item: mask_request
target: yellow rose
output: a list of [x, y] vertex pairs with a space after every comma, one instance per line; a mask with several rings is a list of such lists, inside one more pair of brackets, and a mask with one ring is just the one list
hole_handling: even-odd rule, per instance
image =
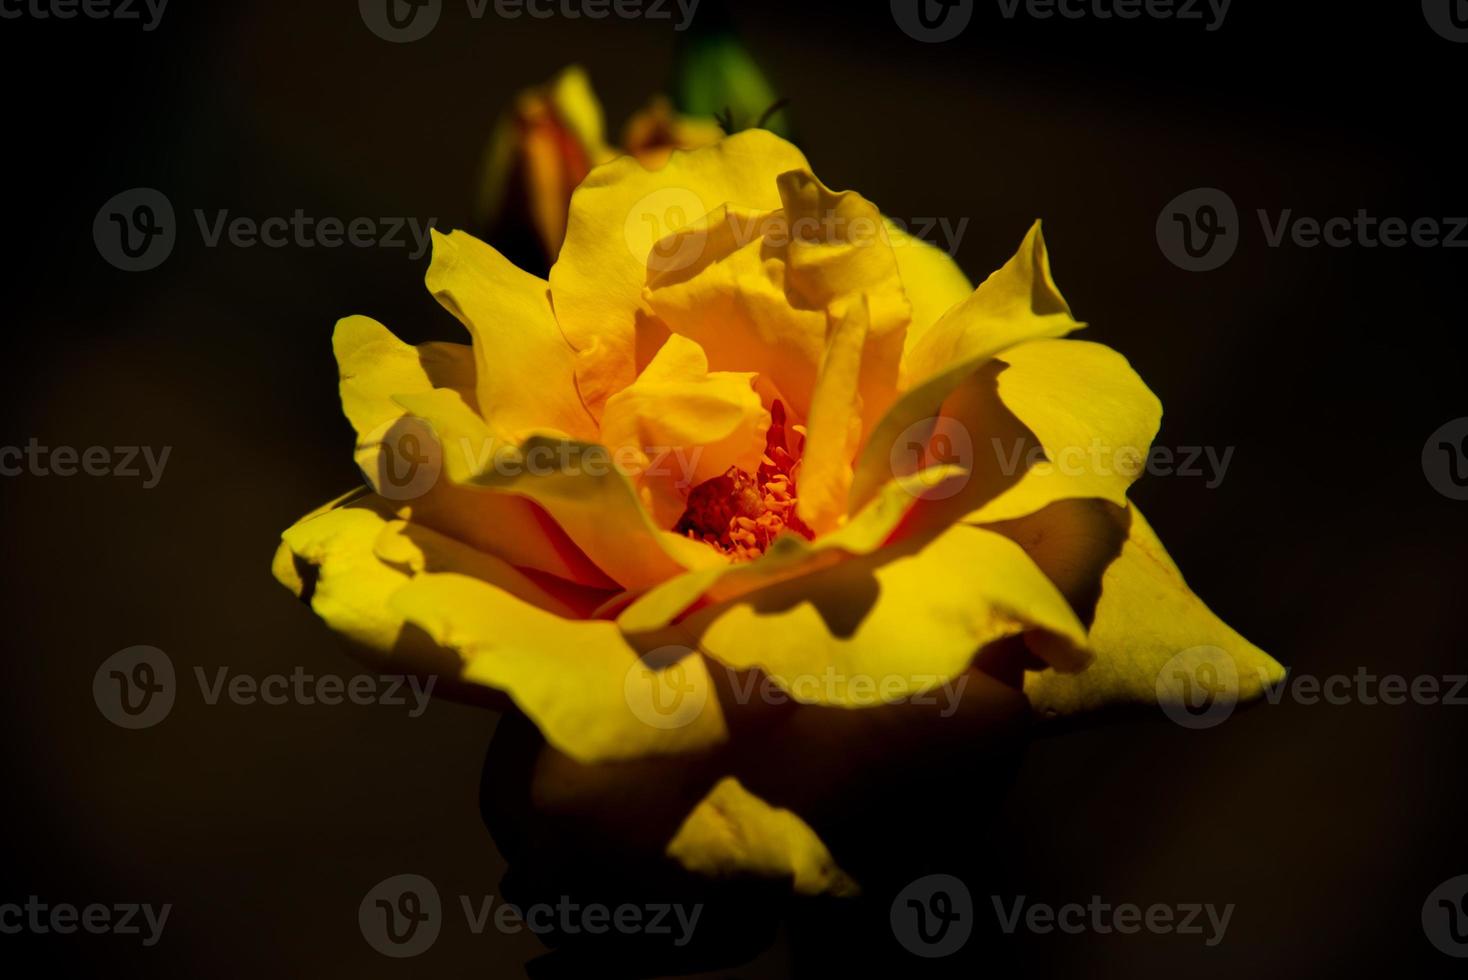
[[[1120, 355], [1099, 344], [1062, 338], [1080, 328], [1055, 285], [1038, 223], [1008, 263], [975, 289], [947, 255], [900, 232], [859, 194], [827, 190], [795, 146], [759, 129], [672, 156], [659, 170], [623, 156], [592, 170], [572, 198], [565, 243], [547, 281], [518, 270], [488, 245], [462, 233], [435, 237], [428, 289], [468, 329], [472, 343], [408, 346], [363, 316], [340, 321], [334, 339], [345, 412], [358, 434], [357, 458], [373, 486], [313, 513], [285, 532], [274, 573], [334, 629], [394, 667], [435, 673], [464, 689], [501, 691], [570, 766], [712, 752], [742, 731], [769, 740], [769, 693], [855, 718], [934, 693], [984, 668], [981, 696], [954, 716], [984, 722], [1003, 702], [988, 674], [1009, 681], [1043, 717], [1071, 716], [1106, 705], [1192, 698], [1186, 670], [1199, 665], [1228, 701], [1252, 697], [1281, 676], [1281, 667], [1218, 619], [1191, 591], [1127, 495], [1160, 423], [1160, 404]], [[855, 888], [800, 814], [765, 802], [732, 777], [713, 784], [666, 841], [666, 853], [695, 873], [784, 875], [803, 893]], [[806, 719], [788, 730], [808, 749], [830, 725]]]

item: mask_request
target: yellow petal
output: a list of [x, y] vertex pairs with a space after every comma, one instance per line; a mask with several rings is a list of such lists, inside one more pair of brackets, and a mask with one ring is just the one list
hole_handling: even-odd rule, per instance
[[641, 634], [663, 629], [702, 598], [712, 602], [726, 601], [761, 588], [832, 566], [850, 556], [868, 555], [884, 545], [919, 497], [924, 486], [963, 472], [954, 466], [890, 481], [864, 509], [836, 530], [812, 542], [791, 533], [776, 539], [763, 556], [746, 563], [721, 563], [689, 571], [656, 586], [636, 598], [618, 615], [618, 624], [629, 634]]
[[657, 245], [662, 261], [645, 294], [648, 305], [673, 332], [695, 339], [704, 349], [714, 370], [756, 371], [779, 391], [797, 422], [809, 419], [814, 390], [828, 346], [828, 322], [839, 322], [864, 294], [871, 313], [860, 360], [859, 397], [847, 408], [867, 426], [873, 425], [895, 396], [902, 345], [911, 313], [881, 213], [857, 193], [832, 193], [805, 169], [784, 174], [778, 179], [782, 208], [773, 213], [725, 207]]
[[516, 447], [498, 438], [451, 392], [440, 390], [398, 398], [403, 407], [430, 426], [441, 447], [444, 471], [450, 482], [487, 500], [506, 494], [527, 498], [540, 506], [596, 566], [627, 589], [647, 588], [688, 569], [724, 561], [713, 549], [655, 526], [620, 465], [603, 446], [537, 436]]
[[842, 870], [817, 834], [791, 810], [773, 807], [745, 789], [735, 777], [720, 780], [689, 815], [668, 845], [666, 853], [692, 873], [716, 879], [753, 875], [770, 878], [790, 878], [796, 894], [813, 895], [855, 896], [860, 890], [854, 881]]
[[950, 254], [900, 228], [888, 219], [888, 236], [907, 297], [912, 307], [912, 317], [904, 342], [904, 362], [910, 357], [910, 351], [927, 332], [951, 309], [971, 296], [974, 286]]
[[960, 519], [979, 524], [1009, 520], [1038, 512], [1058, 500], [1095, 497], [1125, 509], [1128, 489], [1141, 473], [1161, 418], [1161, 404], [1121, 355], [1099, 344], [1067, 340], [1039, 340], [1010, 347], [962, 381], [945, 401], [935, 433], [963, 447], [958, 454], [971, 470], [965, 482], [937, 489], [919, 504], [904, 530], [909, 534], [944, 526]]
[[629, 453], [637, 461], [633, 480], [659, 528], [671, 529], [683, 514], [689, 491], [700, 483], [723, 475], [731, 466], [753, 473], [759, 466], [771, 417], [752, 386], [753, 375], [728, 372], [710, 372], [701, 348], [689, 339], [671, 336], [648, 367], [632, 385], [608, 399], [602, 419], [601, 441], [618, 459]]
[[517, 268], [488, 245], [458, 230], [447, 236], [433, 232], [433, 258], [426, 279], [430, 292], [465, 325], [473, 338], [477, 400], [481, 413], [491, 429], [516, 442], [531, 432], [558, 432], [577, 439], [594, 440], [597, 427], [577, 395], [573, 354], [559, 328], [551, 306], [548, 283]]
[[476, 578], [555, 615], [581, 618], [607, 598], [607, 592], [577, 586], [546, 576], [535, 580], [507, 563], [421, 525], [397, 520], [392, 501], [358, 490], [307, 515], [286, 531], [272, 567], [276, 579], [310, 604], [328, 626], [375, 654], [393, 657], [398, 666], [434, 674], [455, 667], [437, 647], [404, 630], [404, 619], [390, 607], [391, 596], [415, 576], [427, 572], [455, 572]]
[[[1032, 433], [1044, 451], [1044, 461], [1025, 469], [1020, 481], [983, 507], [973, 519], [981, 521], [1003, 520], [1034, 512], [1058, 499], [1092, 497], [1126, 507], [1128, 487], [1141, 475], [1161, 420], [1161, 403], [1120, 354], [1102, 345], [1082, 341], [1040, 340], [1009, 348], [998, 357], [1006, 367], [998, 374], [998, 394], [1007, 409]], [[1025, 440], [1013, 440], [1007, 445], [990, 438], [988, 449], [1006, 466], [1012, 465]]]
[[862, 437], [860, 385], [863, 355], [870, 327], [870, 312], [863, 293], [860, 301], [849, 305], [838, 320], [833, 312], [826, 352], [812, 396], [805, 447], [799, 466], [797, 514], [816, 534], [824, 534], [834, 529], [844, 516], [852, 475], [852, 460]]
[[903, 393], [869, 433], [856, 467], [848, 509], [855, 513], [893, 476], [893, 448], [900, 449], [916, 426], [939, 416], [945, 401], [996, 354], [1025, 340], [1062, 335], [1081, 326], [1073, 320], [1050, 275], [1048, 257], [1038, 222], [1012, 259], [980, 285], [969, 298], [953, 308], [918, 340], [902, 364]]
[[471, 576], [494, 586], [523, 601], [556, 615], [569, 618], [586, 618], [612, 595], [607, 591], [578, 586], [548, 577], [533, 578], [503, 560], [421, 525], [394, 519], [382, 527], [374, 542], [374, 552], [381, 561], [411, 575], [430, 573], [453, 572]]
[[1066, 642], [1055, 647], [1053, 667], [1080, 670], [1088, 661], [1084, 628], [1061, 594], [1013, 541], [983, 529], [958, 525], [918, 550], [889, 548], [750, 593], [727, 604], [692, 613], [681, 625], [699, 640], [699, 648], [735, 670], [761, 669], [801, 702], [858, 706], [895, 700], [938, 687], [967, 669], [975, 654], [987, 643], [1035, 629], [1047, 630]]
[[1129, 534], [1119, 556], [1105, 572], [1089, 638], [1096, 660], [1082, 674], [1062, 675], [1050, 670], [1027, 674], [1024, 688], [1036, 710], [1050, 716], [1071, 715], [1113, 705], [1157, 703], [1159, 678], [1171, 660], [1201, 647], [1222, 650], [1236, 677], [1237, 698], [1243, 700], [1254, 698], [1284, 677], [1283, 667], [1224, 623], [1188, 588], [1177, 568], [1140, 512], [1132, 508]]
[[794, 307], [817, 309], [841, 320], [859, 302], [869, 307], [859, 383], [860, 400], [854, 407], [868, 431], [891, 404], [897, 389], [903, 345], [912, 313], [893, 250], [887, 239], [887, 224], [877, 207], [855, 192], [832, 192], [807, 171], [796, 171], [780, 177], [781, 200], [791, 229], [786, 290]]
[[[706, 663], [693, 654], [655, 672], [648, 669], [616, 627], [607, 621], [571, 621], [538, 609], [482, 581], [456, 574], [423, 574], [398, 590], [390, 600], [394, 611], [463, 658], [462, 678], [506, 692], [552, 745], [577, 761], [589, 763], [692, 751], [718, 744], [728, 736]], [[638, 700], [645, 680], [670, 673], [677, 679], [662, 684], [654, 699], [672, 692], [678, 699], [678, 709], [665, 724], [650, 708], [658, 702]]]
[[1038, 220], [1030, 229], [1015, 256], [986, 279], [972, 295], [953, 308], [915, 342], [904, 360], [903, 371], [907, 386], [915, 385], [944, 371], [954, 364], [997, 352], [1016, 343], [1037, 338], [1062, 336], [1083, 326], [1073, 319], [1069, 308], [1053, 279], [1041, 225]]
[[653, 245], [682, 224], [694, 220], [727, 203], [769, 210], [780, 205], [775, 179], [779, 174], [807, 166], [798, 149], [767, 132], [751, 129], [706, 148], [675, 152], [661, 170], [648, 170], [633, 157], [622, 157], [592, 171], [572, 197], [566, 242], [550, 275], [558, 321], [577, 356], [576, 373], [581, 397], [598, 419], [607, 397], [631, 383], [637, 372], [637, 323], [642, 311], [641, 293], [647, 280], [647, 259]]
[[1085, 622], [1092, 620], [1104, 573], [1119, 555], [1128, 533], [1129, 523], [1128, 510], [1102, 500], [1079, 498], [1057, 501], [1037, 512], [1016, 519], [982, 525], [1015, 541], [1057, 587]]
[[401, 416], [402, 410], [391, 398], [397, 393], [438, 388], [450, 388], [472, 407], [476, 406], [476, 372], [473, 350], [467, 345], [448, 343], [430, 343], [414, 347], [403, 343], [383, 325], [367, 317], [353, 316], [338, 321], [333, 336], [333, 347], [340, 375], [339, 387], [344, 412], [357, 432], [368, 432]]
[[827, 315], [823, 309], [793, 306], [786, 290], [789, 227], [783, 210], [764, 211], [723, 205], [658, 243], [650, 261], [650, 283], [644, 295], [648, 306], [671, 331], [696, 341], [716, 370], [754, 371], [777, 392], [797, 422], [808, 418], [812, 393], [825, 345]]
[[387, 606], [391, 595], [410, 579], [408, 574], [383, 563], [374, 552], [375, 541], [392, 516], [390, 503], [370, 494], [338, 506], [309, 514], [282, 534], [282, 550], [273, 566], [277, 579], [309, 602], [314, 612], [331, 628], [366, 648], [385, 655], [397, 646], [404, 620]]
[[405, 482], [395, 481], [396, 462], [411, 455], [420, 455], [428, 434], [400, 423], [405, 413], [395, 396], [441, 391], [471, 414], [477, 411], [476, 372], [470, 347], [454, 344], [425, 344], [415, 348], [401, 342], [383, 326], [365, 317], [350, 317], [339, 322], [332, 340], [341, 375], [340, 390], [345, 412], [359, 435], [355, 458], [374, 488], [394, 500], [398, 516], [407, 516], [510, 563], [594, 587], [613, 585], [570, 541], [536, 504], [517, 496], [476, 494], [437, 478], [438, 460], [428, 460], [423, 477], [414, 476]]

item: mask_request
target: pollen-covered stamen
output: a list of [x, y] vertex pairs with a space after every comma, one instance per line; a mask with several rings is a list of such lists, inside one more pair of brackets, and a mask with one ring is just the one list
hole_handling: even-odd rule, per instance
[[734, 562], [758, 558], [775, 538], [788, 529], [810, 539], [815, 535], [796, 515], [797, 491], [795, 477], [804, 435], [800, 426], [789, 427], [799, 442], [792, 448], [787, 430], [784, 404], [777, 400], [772, 405], [765, 452], [755, 475], [733, 466], [723, 475], [697, 485], [690, 493], [685, 511], [675, 527], [676, 532], [704, 542], [729, 555]]

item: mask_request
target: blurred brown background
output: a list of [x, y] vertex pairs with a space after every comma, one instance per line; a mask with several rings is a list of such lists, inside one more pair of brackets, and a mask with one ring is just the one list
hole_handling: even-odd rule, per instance
[[[122, 976], [515, 976], [543, 950], [534, 938], [450, 929], [418, 960], [387, 960], [362, 941], [357, 902], [380, 879], [409, 870], [431, 877], [445, 896], [495, 894], [505, 867], [478, 814], [479, 777], [494, 714], [437, 702], [419, 719], [395, 708], [205, 705], [192, 671], [355, 673], [361, 668], [268, 574], [276, 537], [292, 520], [356, 482], [328, 341], [338, 316], [369, 313], [411, 340], [460, 337], [403, 249], [205, 248], [192, 209], [252, 216], [433, 217], [442, 228], [466, 226], [488, 126], [515, 91], [575, 61], [588, 67], [614, 127], [668, 80], [676, 37], [665, 22], [471, 19], [452, 1], [431, 38], [395, 46], [370, 34], [352, 3], [178, 3], [152, 32], [111, 21], [0, 20], [0, 72], [6, 101], [3, 445], [173, 447], [163, 481], [25, 476], [1, 480], [7, 589], [0, 721], [6, 806], [0, 901], [173, 903], [163, 941], [145, 950], [135, 936], [0, 936], [0, 956]], [[1221, 31], [1173, 21], [1007, 21], [985, 3], [960, 39], [923, 46], [898, 30], [886, 5], [748, 2], [733, 5], [742, 36], [794, 110], [802, 146], [827, 184], [858, 189], [896, 217], [969, 219], [957, 257], [975, 280], [1007, 259], [1034, 217], [1044, 218], [1058, 279], [1089, 335], [1126, 353], [1167, 407], [1160, 444], [1237, 447], [1221, 487], [1182, 477], [1146, 479], [1135, 494], [1195, 588], [1229, 622], [1300, 674], [1468, 672], [1462, 629], [1467, 506], [1435, 493], [1421, 470], [1423, 441], [1467, 410], [1461, 295], [1468, 250], [1266, 247], [1253, 211], [1418, 218], [1468, 214], [1456, 135], [1468, 48], [1433, 34], [1415, 2], [1364, 8], [1236, 2]], [[711, 976], [819, 975], [855, 961], [892, 969], [1073, 977], [1445, 975], [1462, 967], [1427, 944], [1418, 917], [1428, 892], [1468, 868], [1462, 757], [1468, 707], [1259, 705], [1211, 731], [1189, 732], [1156, 715], [1037, 741], [997, 816], [975, 814], [975, 830], [993, 840], [989, 881], [970, 881], [984, 921], [990, 893], [1038, 900], [1236, 903], [1224, 943], [1179, 936], [1013, 936], [932, 964], [905, 955], [876, 918], [791, 924], [761, 957]], [[1200, 185], [1225, 189], [1245, 216], [1239, 253], [1220, 271], [1190, 275], [1166, 261], [1153, 236], [1159, 210], [1177, 194]], [[104, 263], [92, 242], [92, 217], [110, 196], [137, 185], [162, 189], [180, 213], [180, 244], [162, 268], [129, 275]], [[182, 676], [179, 703], [159, 727], [125, 732], [101, 717], [90, 695], [93, 672], [113, 652], [138, 643], [165, 649]]]

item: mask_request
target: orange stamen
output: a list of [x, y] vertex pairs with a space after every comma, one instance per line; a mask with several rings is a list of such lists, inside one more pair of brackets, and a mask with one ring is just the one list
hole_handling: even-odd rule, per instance
[[[673, 530], [695, 540], [702, 541], [726, 554], [735, 562], [748, 561], [761, 556], [772, 541], [788, 529], [811, 540], [815, 535], [796, 515], [797, 493], [794, 473], [802, 446], [798, 445], [792, 450], [788, 444], [783, 403], [777, 400], [772, 406], [765, 452], [756, 475], [732, 466], [724, 475], [699, 484], [690, 492], [686, 510]], [[791, 429], [804, 436], [800, 426]]]

